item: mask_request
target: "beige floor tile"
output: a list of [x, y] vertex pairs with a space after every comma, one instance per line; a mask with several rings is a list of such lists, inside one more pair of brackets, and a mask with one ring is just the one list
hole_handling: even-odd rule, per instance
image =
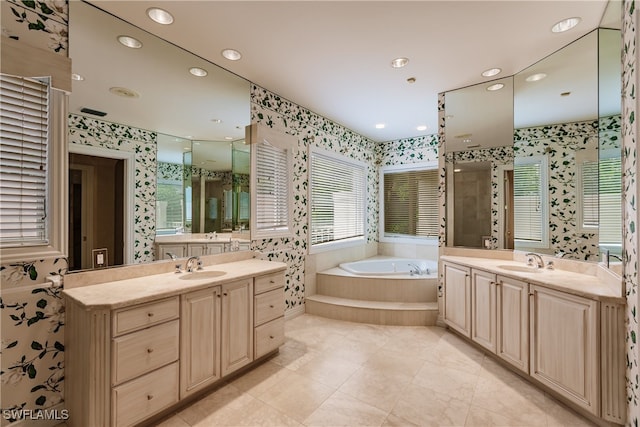
[[387, 376], [383, 373], [374, 369], [362, 368], [351, 376], [340, 388], [339, 392], [352, 396], [368, 404], [376, 407], [384, 411], [388, 412], [395, 406], [403, 391], [410, 382], [410, 378], [406, 376]]
[[387, 416], [387, 412], [366, 404], [354, 398], [336, 391], [331, 397], [330, 397], [303, 422], [307, 426], [379, 426], [383, 423]]
[[380, 350], [369, 358], [363, 367], [371, 370], [375, 370], [386, 376], [391, 377], [398, 376], [406, 378], [409, 380], [413, 378], [420, 369], [425, 364], [424, 360], [412, 355], [403, 355], [396, 352], [385, 350]]
[[319, 354], [319, 355], [297, 369], [296, 373], [310, 378], [335, 389], [339, 387], [362, 366], [360, 364], [352, 363], [347, 359], [334, 355], [331, 351]]
[[547, 424], [549, 427], [562, 426], [595, 426], [596, 424], [569, 408], [548, 394], [545, 394], [548, 403], [547, 410]]
[[473, 397], [478, 378], [476, 375], [459, 370], [425, 363], [418, 373], [417, 373], [412, 382], [434, 393], [442, 393], [470, 403]]
[[516, 426], [525, 427], [525, 424], [520, 423], [501, 414], [488, 410], [484, 408], [472, 405], [469, 410], [465, 425], [468, 427], [488, 427], [492, 426], [511, 427]]
[[266, 391], [260, 397], [259, 399], [298, 421], [302, 422], [326, 400], [335, 390], [334, 388], [327, 386], [309, 378], [295, 373], [293, 373], [283, 385], [279, 384]]
[[423, 426], [460, 426], [464, 425], [470, 405], [464, 401], [444, 394], [436, 393], [414, 384], [409, 384], [391, 412], [394, 415], [415, 424]]
[[292, 371], [296, 371], [301, 366], [307, 363], [319, 354], [315, 351], [310, 350], [304, 345], [297, 345], [297, 343], [293, 344], [293, 340], [288, 340], [280, 349], [278, 354], [269, 360], [272, 363], [279, 365]]
[[332, 347], [323, 350], [324, 353], [329, 353], [356, 364], [362, 365], [374, 354], [382, 348], [381, 344], [366, 340], [362, 341], [351, 337], [344, 336], [342, 339], [334, 343]]
[[177, 414], [176, 414], [156, 425], [158, 426], [155, 427], [190, 427], [190, 424], [189, 424]]
[[210, 416], [211, 414], [228, 407], [234, 407], [239, 405], [238, 401], [243, 399], [243, 393], [235, 387], [227, 384], [207, 395], [179, 412], [179, 416], [183, 419], [190, 425], [196, 425]]
[[231, 384], [241, 391], [246, 392], [255, 397], [257, 397], [273, 386], [286, 380], [292, 373], [292, 371], [278, 364], [271, 361], [267, 361], [261, 365], [242, 375], [233, 380]]
[[412, 423], [404, 419], [393, 414], [389, 414], [385, 420], [382, 425], [384, 427], [406, 427], [417, 426], [417, 424]]

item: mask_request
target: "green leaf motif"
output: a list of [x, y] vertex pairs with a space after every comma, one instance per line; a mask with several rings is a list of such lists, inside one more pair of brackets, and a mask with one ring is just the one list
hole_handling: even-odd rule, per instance
[[36, 303], [37, 307], [41, 308], [45, 308], [47, 305], [47, 301], [45, 299], [41, 299]]
[[42, 395], [38, 397], [35, 402], [37, 406], [43, 406], [46, 402], [46, 397], [43, 395]]
[[37, 373], [37, 372], [33, 364], [30, 364], [27, 369], [27, 371], [29, 378], [33, 379], [36, 377]]
[[36, 2], [33, 0], [22, 0], [22, 2], [25, 6], [29, 8], [34, 9], [36, 8]]
[[629, 224], [629, 228], [632, 233], [635, 233], [635, 222], [633, 221], [632, 220]]
[[35, 350], [42, 350], [43, 348], [42, 344], [38, 343], [37, 341], [33, 341], [31, 345], [31, 348]]
[[34, 265], [31, 265], [29, 269], [28, 268], [28, 273], [31, 280], [36, 280], [38, 276], [37, 270]]
[[65, 349], [64, 345], [57, 341], [56, 341], [54, 345], [55, 348], [60, 351], [64, 351]]

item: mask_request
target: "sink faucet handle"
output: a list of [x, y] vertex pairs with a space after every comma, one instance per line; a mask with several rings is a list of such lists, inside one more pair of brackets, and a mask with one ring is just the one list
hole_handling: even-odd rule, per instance
[[197, 261], [197, 270], [203, 270], [203, 260], [202, 262], [199, 258]]
[[175, 264], [175, 273], [182, 273], [181, 265], [178, 263], [179, 264]]

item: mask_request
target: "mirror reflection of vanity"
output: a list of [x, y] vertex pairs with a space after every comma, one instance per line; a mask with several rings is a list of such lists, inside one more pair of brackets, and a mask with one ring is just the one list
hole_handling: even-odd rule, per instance
[[[113, 172], [113, 185], [124, 188], [121, 200], [114, 200], [98, 190], [87, 207], [80, 201], [89, 198], [94, 184], [80, 173], [75, 194], [76, 224], [71, 228], [69, 252], [73, 270], [95, 267], [92, 251], [98, 248], [107, 250], [108, 265], [149, 262], [162, 257], [154, 244], [165, 241], [215, 240], [222, 251], [232, 248], [230, 239], [248, 242], [249, 207], [248, 145], [244, 144], [245, 126], [250, 123], [249, 100], [249, 82], [219, 67], [83, 2], [70, 2], [70, 53], [74, 70], [83, 80], [74, 80], [70, 98], [69, 143], [71, 156], [82, 156], [80, 170], [92, 170], [91, 159], [115, 158], [121, 163]], [[123, 35], [135, 38], [143, 45], [138, 48], [126, 47], [117, 40]], [[248, 249], [248, 243], [236, 248]]]
[[[467, 117], [460, 114], [473, 107], [481, 119], [498, 127], [491, 114], [482, 116], [481, 112], [492, 111], [486, 101], [474, 95], [495, 82], [489, 82], [445, 93], [445, 156], [447, 191], [447, 245], [494, 249], [515, 249], [596, 262], [604, 256], [620, 255], [621, 232], [620, 97], [620, 71], [621, 37], [617, 22], [605, 17], [621, 15], [612, 10], [620, 4], [611, 1], [602, 23], [615, 28], [601, 28], [593, 31], [513, 76], [513, 99], [503, 101], [503, 109], [513, 108], [512, 123], [501, 123], [500, 131], [511, 134], [512, 138], [505, 137], [499, 152], [488, 154], [492, 149], [477, 141], [476, 135], [484, 131], [472, 114]], [[477, 215], [475, 203], [480, 201], [485, 212], [491, 210], [491, 215]], [[469, 230], [472, 223], [475, 234], [469, 238], [459, 225], [461, 221]], [[493, 172], [478, 174], [483, 162]], [[481, 196], [490, 188], [492, 193], [489, 201]], [[464, 117], [464, 123], [455, 122]]]

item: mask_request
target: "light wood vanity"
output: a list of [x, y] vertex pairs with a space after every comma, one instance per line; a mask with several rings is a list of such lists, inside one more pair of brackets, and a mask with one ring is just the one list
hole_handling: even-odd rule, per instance
[[219, 271], [221, 276], [196, 277], [185, 280], [190, 273], [167, 273], [116, 281], [66, 290], [66, 318], [65, 349], [66, 363], [65, 396], [70, 415], [67, 426], [128, 426], [138, 424], [166, 410], [179, 405], [182, 400], [207, 390], [226, 377], [274, 353], [284, 342], [284, 276], [285, 264], [252, 259], [210, 266], [203, 271]]
[[609, 423], [624, 424], [626, 416], [624, 346], [624, 300], [620, 287], [611, 286], [605, 272], [600, 276], [567, 271], [526, 269], [524, 262], [468, 257], [445, 256], [440, 259], [443, 282], [443, 321], [452, 329], [485, 349], [535, 383], [547, 389], [573, 406]]

